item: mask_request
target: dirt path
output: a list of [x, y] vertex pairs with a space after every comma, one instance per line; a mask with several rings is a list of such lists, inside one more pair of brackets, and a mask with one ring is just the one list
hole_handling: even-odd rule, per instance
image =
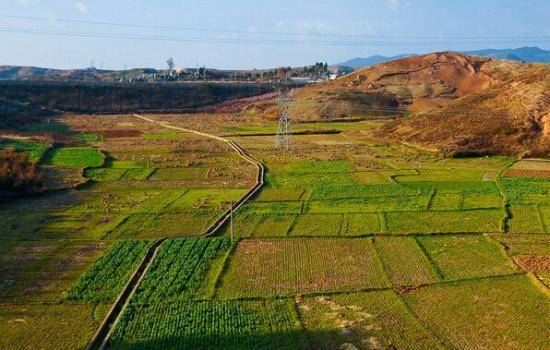
[[[118, 296], [111, 308], [87, 346], [87, 350], [100, 349], [105, 349], [112, 334], [116, 328], [120, 318], [150, 266], [152, 262], [155, 258], [160, 247], [167, 238], [162, 238], [158, 240], [149, 248], [144, 257]], [[157, 124], [170, 129], [191, 133], [226, 143], [243, 159], [257, 168], [257, 172], [254, 186], [243, 195], [239, 200], [234, 203], [232, 208], [228, 209], [211, 225], [206, 230], [203, 234], [197, 236], [206, 237], [215, 235], [229, 219], [232, 211], [236, 211], [262, 188], [264, 184], [264, 177], [265, 169], [262, 163], [247, 155], [243, 149], [233, 141], [218, 136], [189, 129], [173, 126], [136, 114], [133, 116], [149, 122]]]

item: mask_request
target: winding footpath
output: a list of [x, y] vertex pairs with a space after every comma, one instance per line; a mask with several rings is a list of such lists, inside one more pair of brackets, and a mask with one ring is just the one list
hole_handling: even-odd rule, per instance
[[[118, 296], [94, 335], [87, 346], [87, 350], [105, 349], [111, 336], [116, 328], [121, 316], [125, 310], [155, 258], [160, 247], [167, 238], [161, 238], [154, 243], [148, 250], [136, 269]], [[203, 237], [209, 237], [217, 234], [226, 222], [230, 219], [231, 213], [237, 210], [260, 190], [264, 184], [265, 167], [262, 163], [247, 155], [243, 149], [233, 141], [218, 136], [189, 129], [174, 126], [148, 118], [138, 114], [134, 114], [134, 117], [171, 129], [191, 133], [225, 143], [231, 147], [239, 156], [247, 162], [255, 166], [257, 170], [255, 182], [254, 186], [247, 191], [240, 199], [233, 204], [232, 208], [227, 209], [214, 223], [209, 226], [203, 234], [196, 236]]]

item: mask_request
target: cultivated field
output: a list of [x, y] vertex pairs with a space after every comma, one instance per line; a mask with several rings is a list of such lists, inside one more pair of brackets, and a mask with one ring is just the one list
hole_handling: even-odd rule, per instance
[[[51, 124], [32, 125], [32, 138], [1, 141], [0, 150], [27, 152], [46, 170], [46, 185], [59, 190], [0, 204], [0, 348], [84, 349], [111, 306], [152, 249], [156, 249], [131, 294], [127, 306], [119, 310], [107, 349], [540, 349], [549, 347], [550, 279], [550, 182], [543, 176], [516, 173], [534, 165], [504, 157], [450, 158], [402, 144], [382, 142], [372, 135], [384, 121], [297, 123], [290, 153], [272, 150], [276, 123], [251, 116], [219, 115], [147, 115], [165, 126], [129, 115], [109, 116], [67, 115]], [[257, 168], [241, 158], [226, 142], [169, 128], [164, 125], [193, 129], [227, 138], [239, 144], [246, 153], [266, 166], [264, 188], [234, 212], [234, 241], [228, 223], [213, 237], [198, 237], [255, 184]], [[52, 142], [39, 137], [45, 132], [53, 138]]]

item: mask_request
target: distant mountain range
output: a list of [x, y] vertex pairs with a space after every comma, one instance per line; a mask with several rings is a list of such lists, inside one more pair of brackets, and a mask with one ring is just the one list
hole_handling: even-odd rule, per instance
[[357, 57], [349, 60], [342, 63], [338, 64], [338, 66], [346, 66], [354, 68], [360, 68], [374, 65], [380, 63], [386, 62], [407, 57], [415, 56], [418, 54], [403, 54], [395, 56], [388, 56], [376, 55], [365, 58]]
[[[488, 49], [462, 52], [467, 54], [485, 56], [497, 59], [504, 59], [528, 62], [539, 62], [546, 63], [550, 62], [550, 51], [535, 47], [521, 47], [523, 48], [509, 49]], [[354, 68], [368, 67], [379, 63], [391, 61], [397, 59], [415, 56], [418, 54], [401, 54], [403, 55], [391, 56], [386, 56], [376, 55], [365, 58], [357, 57], [337, 65], [341, 66], [348, 66]]]
[[471, 54], [476, 55], [485, 56], [497, 59], [504, 59], [527, 62], [537, 62], [546, 63], [550, 62], [550, 51], [546, 50], [536, 47], [521, 47], [523, 48], [511, 49], [489, 49], [465, 52], [467, 54]]

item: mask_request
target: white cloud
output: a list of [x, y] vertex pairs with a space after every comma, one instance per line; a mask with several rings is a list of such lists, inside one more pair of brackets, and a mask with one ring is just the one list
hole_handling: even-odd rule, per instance
[[286, 24], [282, 21], [278, 21], [276, 24], [276, 27], [279, 28], [283, 28], [285, 25]]
[[75, 6], [77, 10], [78, 11], [82, 13], [87, 13], [88, 11], [88, 10], [87, 6], [83, 3], [78, 1], [79, 2], [75, 2]]
[[393, 11], [397, 11], [398, 7], [399, 3], [398, 5], [398, 0], [388, 0], [388, 4], [389, 8]]

